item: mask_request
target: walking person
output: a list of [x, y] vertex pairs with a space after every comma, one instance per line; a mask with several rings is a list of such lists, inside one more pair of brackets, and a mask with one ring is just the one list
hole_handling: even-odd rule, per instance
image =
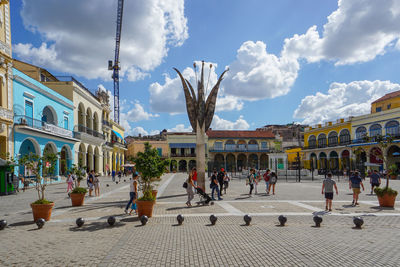
[[248, 183], [250, 187], [249, 196], [252, 196], [252, 192], [254, 188], [255, 178], [255, 171], [254, 169], [250, 169], [250, 173], [248, 177]]
[[325, 211], [332, 211], [332, 207], [333, 193], [333, 187], [334, 187], [336, 191], [336, 195], [338, 195], [338, 189], [335, 181], [333, 180], [332, 179], [332, 174], [328, 172], [326, 180], [325, 178], [322, 185], [322, 190], [321, 194], [323, 194], [325, 193], [326, 204]]
[[276, 174], [275, 172], [271, 172], [269, 186], [269, 188], [268, 192], [270, 192], [271, 191], [271, 187], [272, 187], [272, 192], [274, 196], [275, 194], [275, 185], [277, 181], [277, 179], [278, 179]]
[[115, 182], [115, 178], [116, 174], [115, 170], [112, 170], [112, 181]]
[[98, 175], [97, 177], [94, 172], [94, 170], [92, 174], [94, 178], [94, 182], [93, 182], [94, 184], [95, 196], [98, 196], [96, 197], [100, 196], [99, 181]]
[[370, 176], [371, 191], [371, 195], [372, 195], [374, 191], [374, 187], [379, 187], [381, 182], [381, 177], [377, 170], [374, 170], [372, 174]]
[[121, 171], [118, 171], [118, 173], [119, 183], [121, 181], [121, 177], [122, 175]]
[[356, 171], [353, 176], [350, 177], [349, 182], [349, 188], [352, 189], [353, 193], [353, 197], [352, 206], [354, 206], [359, 205], [358, 201], [360, 192], [360, 185], [362, 188], [364, 192], [364, 186], [362, 182], [362, 179], [358, 171]]
[[222, 195], [223, 185], [224, 172], [224, 168], [221, 168], [220, 171], [217, 176], [218, 181], [219, 185], [220, 194]]
[[192, 170], [192, 179], [194, 186], [196, 194], [197, 192], [197, 171], [195, 167], [193, 167]]
[[137, 195], [137, 184], [138, 174], [139, 173], [135, 172], [133, 174], [133, 179], [130, 180], [130, 199], [126, 206], [125, 211], [126, 215], [128, 212], [128, 210], [131, 204], [136, 202]]
[[74, 182], [71, 174], [68, 174], [67, 181], [67, 192], [69, 196], [70, 193], [68, 192], [73, 190], [73, 184]]
[[224, 171], [224, 176], [223, 180], [224, 188], [224, 194], [226, 194], [226, 190], [229, 186], [230, 178], [227, 173], [228, 172]]
[[87, 182], [89, 189], [89, 197], [93, 196], [92, 195], [92, 193], [94, 185], [94, 178], [93, 174], [94, 172], [93, 170], [89, 172]]
[[192, 207], [191, 200], [193, 200], [194, 196], [193, 188], [195, 187], [192, 177], [193, 175], [194, 174], [190, 173], [187, 180], [186, 181], [187, 185], [186, 190], [188, 198], [186, 204], [188, 207]]
[[211, 175], [211, 180], [210, 187], [212, 190], [212, 200], [215, 200], [214, 196], [214, 192], [217, 191], [218, 200], [224, 200], [221, 197], [220, 192], [218, 186], [217, 172], [215, 168], [212, 177]]
[[271, 175], [270, 176], [270, 171], [271, 170], [267, 169], [263, 176], [266, 186], [266, 192], [268, 196], [269, 194], [269, 183]]

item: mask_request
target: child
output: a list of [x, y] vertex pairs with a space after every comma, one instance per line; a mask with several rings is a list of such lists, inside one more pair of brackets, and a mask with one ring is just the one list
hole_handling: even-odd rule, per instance
[[332, 179], [332, 174], [330, 173], [328, 173], [326, 179], [324, 179], [322, 187], [322, 192], [320, 193], [324, 194], [324, 188], [325, 190], [325, 194], [326, 204], [325, 211], [332, 211], [333, 190], [333, 186], [334, 187], [338, 196], [338, 189], [335, 181], [333, 180]]

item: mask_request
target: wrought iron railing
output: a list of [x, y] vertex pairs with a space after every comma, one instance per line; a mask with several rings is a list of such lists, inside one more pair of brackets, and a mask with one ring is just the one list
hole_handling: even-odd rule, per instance
[[45, 122], [40, 120], [34, 119], [30, 117], [23, 115], [15, 115], [14, 118], [14, 123], [17, 125], [24, 125], [33, 128], [41, 130], [54, 134], [68, 137], [72, 138], [73, 136], [73, 132], [67, 129], [51, 124]]
[[76, 125], [75, 128], [79, 131], [77, 132], [86, 133], [93, 136], [98, 138], [105, 139], [105, 138], [104, 134], [101, 133], [87, 127], [83, 125]]

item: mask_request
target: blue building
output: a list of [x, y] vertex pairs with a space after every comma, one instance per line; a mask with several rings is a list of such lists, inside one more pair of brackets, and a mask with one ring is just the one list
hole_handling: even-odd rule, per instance
[[[74, 145], [78, 140], [74, 138], [73, 132], [74, 122], [74, 109], [73, 102], [60, 94], [52, 90], [18, 70], [13, 68], [13, 92], [14, 124], [14, 157], [17, 158], [32, 153], [42, 156], [48, 153], [59, 153], [54, 176], [50, 181], [61, 181], [60, 175], [65, 175], [68, 169], [72, 166], [74, 157], [73, 151]], [[22, 166], [15, 171], [25, 176], [28, 175]]]

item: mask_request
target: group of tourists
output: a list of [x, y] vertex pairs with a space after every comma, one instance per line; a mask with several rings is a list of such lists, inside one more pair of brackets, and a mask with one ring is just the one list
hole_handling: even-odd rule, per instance
[[[365, 188], [360, 173], [357, 169], [356, 171], [349, 173], [349, 189], [351, 189], [353, 193], [353, 198], [351, 206], [355, 207], [355, 206], [359, 205], [358, 201], [361, 190], [361, 187], [364, 192]], [[332, 202], [334, 193], [333, 188], [335, 188], [336, 193], [338, 196], [338, 191], [336, 183], [332, 178], [332, 174], [328, 172], [326, 179], [324, 179], [322, 186], [322, 194], [325, 194], [326, 204], [325, 211], [332, 211]], [[374, 171], [369, 171], [367, 177], [370, 177], [371, 195], [372, 195], [375, 187], [379, 187], [381, 183], [381, 176], [377, 170], [372, 170]]]
[[259, 170], [258, 173], [254, 168], [250, 169], [250, 173], [247, 177], [246, 184], [250, 186], [249, 196], [253, 196], [252, 195], [253, 188], [256, 196], [258, 193], [258, 189], [257, 191], [258, 186], [262, 179], [263, 180], [264, 180], [266, 186], [265, 189], [266, 194], [269, 195], [272, 188], [272, 194], [275, 195], [275, 186], [278, 178], [275, 172], [271, 172], [268, 168], [266, 171], [262, 176]]

